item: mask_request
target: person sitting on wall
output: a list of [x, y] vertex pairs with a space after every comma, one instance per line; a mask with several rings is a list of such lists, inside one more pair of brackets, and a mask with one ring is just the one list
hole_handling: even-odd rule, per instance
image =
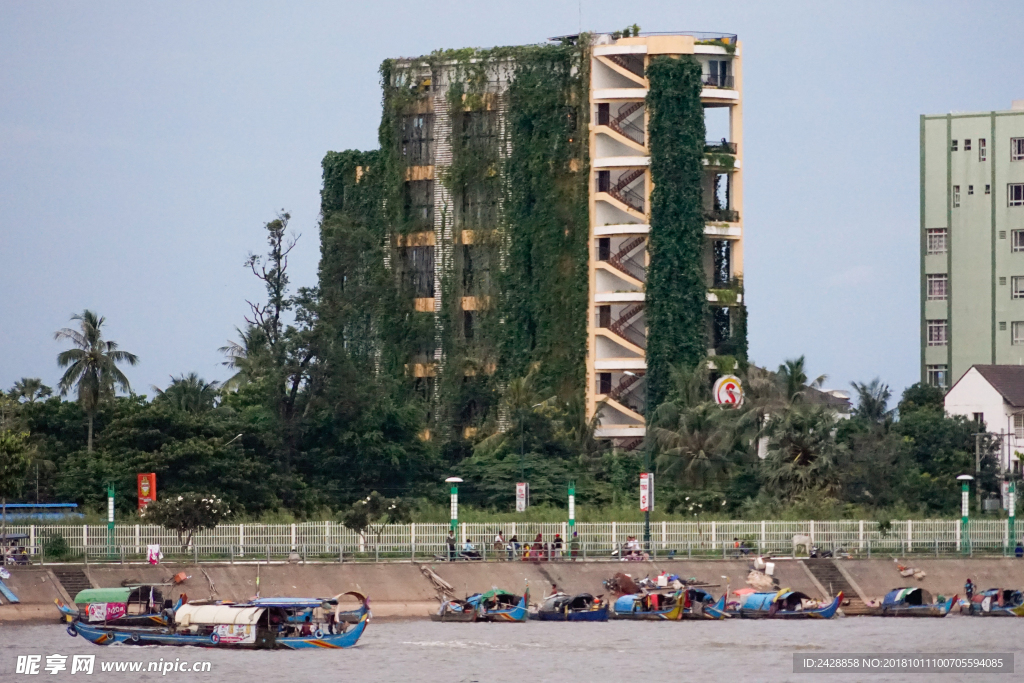
[[1024, 545], [1018, 540], [1014, 553], [1016, 558], [1021, 559], [1019, 558], [1024, 558]]
[[471, 542], [471, 538], [467, 538], [463, 546], [462, 556], [470, 560], [481, 559], [480, 554], [476, 552], [475, 547]]
[[516, 553], [520, 550], [521, 546], [519, 541], [517, 535], [514, 534], [507, 544], [508, 554], [509, 561], [510, 560], [514, 559]]

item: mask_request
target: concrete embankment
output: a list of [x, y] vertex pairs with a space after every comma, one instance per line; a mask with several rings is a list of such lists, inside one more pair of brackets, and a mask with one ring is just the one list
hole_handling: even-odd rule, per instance
[[[183, 585], [165, 590], [171, 596], [185, 591], [191, 599], [245, 600], [255, 595], [258, 574], [261, 596], [328, 596], [355, 589], [370, 596], [376, 617], [423, 618], [438, 605], [432, 582], [422, 573], [420, 564], [401, 563], [361, 564], [235, 564], [93, 565], [53, 565], [12, 568], [7, 584], [19, 597], [21, 604], [0, 606], [0, 623], [57, 620], [53, 599], [71, 600], [59, 577], [79, 569], [92, 587], [120, 586], [124, 580], [134, 583], [163, 583], [182, 570], [190, 577]], [[666, 572], [721, 585], [710, 592], [719, 593], [727, 581], [735, 588], [743, 586], [750, 566], [746, 560], [675, 560], [640, 563], [598, 561], [537, 563], [523, 562], [466, 562], [425, 564], [461, 595], [497, 587], [516, 592], [530, 584], [533, 599], [541, 598], [554, 583], [567, 592], [604, 593], [602, 581], [617, 572], [625, 572], [636, 578]], [[903, 561], [926, 572], [923, 580], [901, 577], [891, 559], [834, 561], [862, 599], [877, 599], [893, 588], [916, 584], [936, 594], [952, 595], [960, 592], [968, 576], [981, 588], [1002, 587], [1024, 588], [1024, 560], [997, 559], [916, 559]], [[822, 585], [801, 560], [776, 560], [775, 574], [780, 584], [822, 599], [831, 587]]]

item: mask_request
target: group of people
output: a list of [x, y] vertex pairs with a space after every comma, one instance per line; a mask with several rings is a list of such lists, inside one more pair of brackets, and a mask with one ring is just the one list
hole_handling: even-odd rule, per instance
[[635, 536], [630, 535], [623, 546], [621, 554], [621, 559], [625, 561], [640, 561], [649, 559], [649, 554], [643, 550], [639, 541]]
[[[493, 557], [500, 558], [505, 557], [509, 560], [522, 559], [526, 561], [544, 561], [562, 558], [567, 548], [560, 534], [556, 533], [553, 540], [549, 542], [544, 541], [542, 533], [538, 533], [532, 543], [521, 543], [515, 534], [506, 541], [503, 531], [498, 530], [493, 541]], [[453, 530], [450, 530], [446, 542], [449, 561], [459, 559], [478, 560], [483, 558], [471, 538], [467, 537], [461, 546], [461, 551], [457, 550], [458, 543]], [[578, 532], [574, 531], [568, 549], [568, 557], [576, 559], [579, 549]]]

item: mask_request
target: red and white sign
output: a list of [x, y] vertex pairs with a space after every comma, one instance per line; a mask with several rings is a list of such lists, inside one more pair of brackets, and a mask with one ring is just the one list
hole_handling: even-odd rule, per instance
[[529, 483], [520, 482], [516, 484], [516, 512], [524, 512], [529, 504]]
[[640, 509], [644, 512], [649, 512], [654, 510], [654, 477], [653, 473], [641, 473], [640, 478]]
[[716, 403], [721, 405], [738, 406], [742, 404], [743, 400], [743, 392], [741, 380], [737, 377], [733, 375], [724, 375], [715, 382], [713, 389], [713, 393]]
[[220, 644], [240, 644], [238, 643], [250, 644], [255, 643], [256, 632], [254, 625], [230, 624], [215, 625], [214, 633], [218, 638], [217, 642]]
[[156, 500], [156, 477], [155, 473], [146, 473], [144, 474], [138, 474], [138, 506], [139, 510], [143, 509], [150, 503]]
[[124, 617], [126, 614], [126, 603], [90, 603], [88, 606], [88, 622], [99, 622], [110, 621]]

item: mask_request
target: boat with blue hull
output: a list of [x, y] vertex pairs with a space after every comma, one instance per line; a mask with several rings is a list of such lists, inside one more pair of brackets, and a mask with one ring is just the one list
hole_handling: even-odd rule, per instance
[[74, 605], [69, 605], [58, 599], [54, 601], [63, 621], [70, 623], [83, 622], [95, 625], [148, 627], [168, 625], [172, 619], [173, 612], [184, 603], [184, 596], [179, 596], [177, 603], [172, 606], [171, 602], [164, 600], [159, 586], [151, 585], [110, 588], [86, 589], [79, 592], [74, 599]]
[[1019, 617], [1024, 616], [1024, 594], [1020, 590], [991, 588], [975, 595], [966, 610], [961, 609], [961, 613], [971, 616]]
[[521, 596], [498, 589], [493, 589], [485, 593], [472, 595], [467, 598], [466, 602], [473, 607], [476, 613], [475, 621], [496, 622], [524, 622], [528, 619], [529, 588]]
[[905, 587], [895, 589], [886, 594], [877, 613], [880, 616], [903, 617], [945, 617], [956, 602], [957, 596], [939, 602], [934, 600], [929, 592], [919, 587]]
[[765, 618], [776, 619], [829, 619], [834, 617], [842, 600], [842, 592], [824, 606], [814, 607], [805, 607], [806, 602], [812, 600], [807, 595], [787, 588], [776, 592], [752, 593], [745, 595], [739, 607], [728, 611], [729, 616], [757, 619]]
[[241, 649], [335, 649], [352, 647], [358, 642], [371, 617], [368, 599], [359, 593], [348, 593], [362, 602], [359, 620], [354, 626], [339, 618], [341, 612], [337, 599], [274, 598], [242, 603], [184, 604], [174, 611], [173, 622], [165, 627], [124, 627], [75, 622], [67, 626], [68, 635], [80, 636], [97, 645], [111, 644], [189, 646]]
[[548, 597], [536, 612], [530, 612], [530, 619], [541, 621], [555, 621], [600, 622], [607, 621], [609, 616], [609, 604], [598, 597], [585, 593], [572, 596], [562, 593]]

